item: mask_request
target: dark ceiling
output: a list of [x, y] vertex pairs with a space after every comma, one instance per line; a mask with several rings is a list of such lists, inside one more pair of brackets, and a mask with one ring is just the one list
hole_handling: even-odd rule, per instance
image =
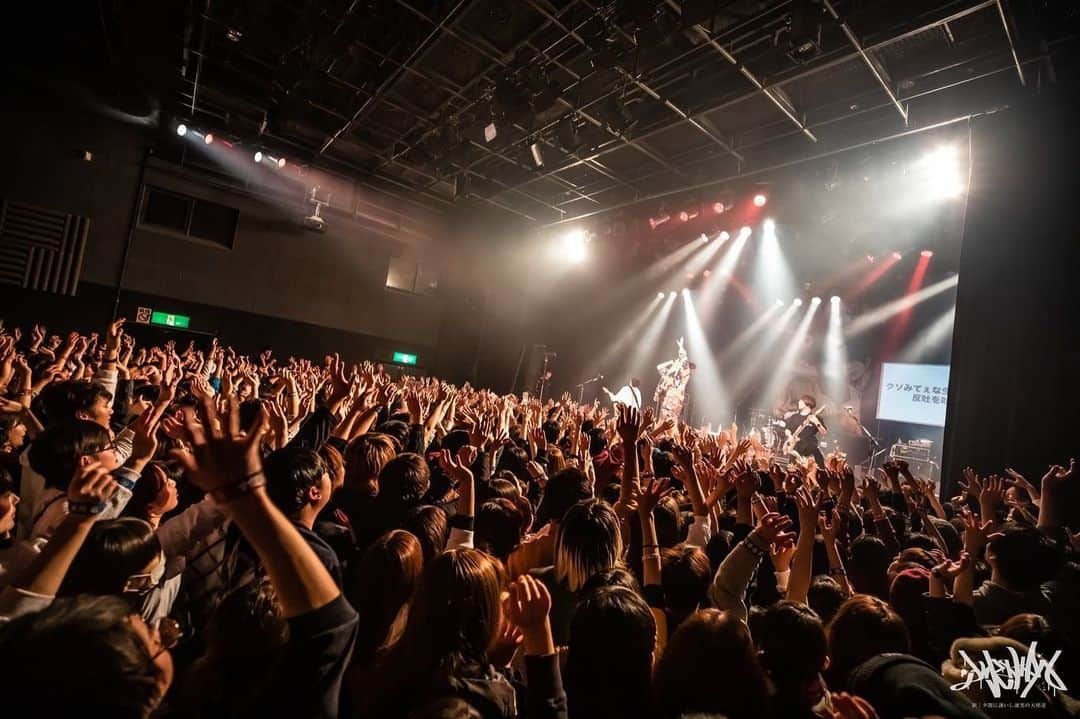
[[[442, 207], [478, 202], [547, 224], [725, 180], [737, 182], [778, 164], [1002, 106], [1053, 81], [1072, 61], [1076, 10], [1063, 3], [1005, 0], [787, 0], [776, 2], [741, 0], [636, 1], [568, 0], [326, 0], [192, 0], [167, 13], [128, 13], [122, 3], [101, 14], [106, 37], [131, 39], [143, 30], [164, 48], [158, 74], [150, 74], [171, 116], [277, 150], [297, 160], [352, 173], [387, 190]], [[544, 164], [538, 169], [529, 145], [536, 144]], [[495, 137], [485, 139], [485, 128], [493, 124]]]

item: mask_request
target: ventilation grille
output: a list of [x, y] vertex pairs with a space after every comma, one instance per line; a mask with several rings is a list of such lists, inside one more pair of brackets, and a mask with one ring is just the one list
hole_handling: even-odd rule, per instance
[[8, 200], [0, 200], [0, 282], [30, 289], [74, 296], [77, 290], [90, 222], [89, 218], [40, 208]]

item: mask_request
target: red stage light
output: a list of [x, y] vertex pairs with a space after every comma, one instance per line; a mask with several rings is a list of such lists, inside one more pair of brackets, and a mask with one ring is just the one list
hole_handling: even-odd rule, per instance
[[767, 202], [767, 196], [761, 193], [759, 193], [754, 195], [753, 200], [753, 204], [757, 207], [763, 207]]
[[681, 211], [678, 216], [679, 220], [682, 222], [687, 222], [690, 218], [689, 214], [685, 211]]
[[712, 204], [712, 208], [715, 214], [721, 214], [726, 210], [725, 206], [723, 202], [716, 202]]
[[651, 229], [655, 230], [659, 226], [669, 221], [671, 216], [665, 214], [658, 217], [648, 219]]
[[212, 133], [206, 133], [204, 137], [204, 142], [208, 145], [213, 143], [214, 139], [214, 137]]
[[929, 250], [924, 250], [921, 252], [921, 256], [924, 257], [928, 258], [933, 256], [933, 252]]

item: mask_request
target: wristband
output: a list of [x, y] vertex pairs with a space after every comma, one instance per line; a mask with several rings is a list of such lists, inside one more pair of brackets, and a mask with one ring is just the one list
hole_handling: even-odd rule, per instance
[[643, 544], [642, 547], [643, 550], [646, 549], [654, 548], [659, 549], [660, 545], [658, 544]]
[[116, 362], [118, 359], [118, 353], [117, 355], [109, 356], [110, 355], [105, 355], [103, 359], [107, 362]]
[[473, 516], [467, 516], [459, 514], [456, 514], [448, 520], [448, 526], [451, 528], [455, 528], [470, 531], [474, 531], [475, 519]]
[[743, 540], [743, 544], [759, 559], [766, 556], [767, 552], [761, 548], [752, 540], [750, 536], [747, 536], [747, 538]]
[[217, 488], [209, 493], [215, 502], [223, 505], [240, 498], [251, 495], [255, 490], [266, 486], [266, 479], [261, 469], [233, 484]]
[[68, 513], [85, 516], [91, 516], [99, 514], [106, 508], [106, 502], [74, 502], [68, 501]]

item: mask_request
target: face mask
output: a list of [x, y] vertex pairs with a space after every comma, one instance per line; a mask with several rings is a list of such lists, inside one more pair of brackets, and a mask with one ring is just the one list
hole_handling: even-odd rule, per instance
[[123, 592], [128, 592], [141, 593], [149, 591], [159, 586], [164, 577], [165, 571], [165, 558], [163, 553], [161, 553], [153, 570], [148, 573], [142, 573], [131, 575], [125, 583]]

